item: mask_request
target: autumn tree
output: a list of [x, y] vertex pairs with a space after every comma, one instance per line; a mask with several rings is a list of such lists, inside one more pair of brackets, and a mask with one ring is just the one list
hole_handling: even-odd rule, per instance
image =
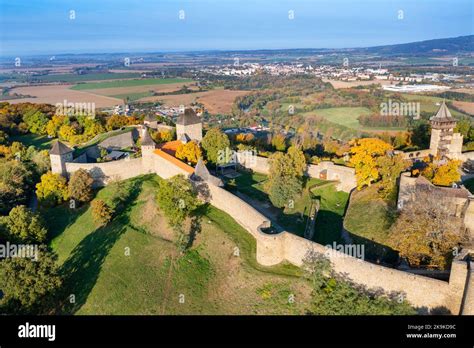
[[397, 188], [397, 181], [401, 173], [408, 169], [410, 162], [404, 159], [402, 155], [395, 155], [391, 156], [385, 155], [377, 158], [376, 163], [377, 167], [379, 171], [380, 179], [378, 186], [378, 190], [379, 194], [382, 198], [387, 199], [393, 200], [396, 198]]
[[6, 237], [10, 242], [31, 243], [40, 243], [45, 241], [47, 233], [44, 222], [40, 216], [23, 205], [13, 207], [8, 216], [4, 220], [7, 235]]
[[366, 186], [370, 186], [374, 181], [378, 180], [380, 175], [379, 168], [377, 164], [377, 159], [382, 156], [386, 155], [387, 151], [392, 150], [392, 146], [381, 140], [376, 138], [364, 138], [354, 141], [350, 150], [351, 153], [350, 164], [354, 166], [356, 172], [357, 182], [357, 187], [359, 190]]
[[84, 169], [79, 169], [73, 173], [69, 181], [68, 185], [68, 189], [69, 197], [76, 200], [80, 202], [87, 202], [92, 199], [93, 195], [92, 185], [94, 181], [89, 172]]
[[44, 202], [50, 204], [58, 204], [68, 199], [68, 190], [65, 178], [60, 175], [51, 172], [47, 172], [41, 176], [41, 180], [40, 183], [36, 184], [36, 194], [40, 202]]
[[108, 224], [112, 219], [114, 211], [113, 210], [104, 200], [100, 199], [96, 199], [91, 202], [92, 215], [94, 222], [99, 226], [104, 226]]
[[422, 266], [434, 269], [445, 269], [453, 255], [453, 250], [457, 250], [460, 244], [466, 241], [465, 229], [461, 218], [452, 215], [454, 203], [441, 192], [433, 191], [429, 192], [417, 192], [416, 199], [405, 204], [396, 221], [390, 229], [389, 244], [393, 249], [398, 250], [401, 257], [405, 257], [413, 267], [417, 267]]
[[457, 182], [462, 178], [459, 171], [459, 167], [462, 161], [456, 160], [450, 160], [446, 163], [441, 165], [436, 168], [432, 182], [436, 185], [443, 186], [449, 186], [453, 183]]
[[44, 247], [41, 247], [35, 260], [20, 257], [14, 258], [7, 258], [0, 262], [0, 285], [3, 295], [0, 299], [0, 307], [1, 311], [13, 314], [46, 314], [53, 304], [53, 298], [62, 285], [62, 280], [58, 266], [56, 262], [57, 257]]
[[279, 133], [273, 136], [271, 142], [272, 146], [278, 151], [285, 151], [286, 149], [287, 144], [286, 143], [286, 138], [283, 134]]
[[51, 119], [47, 124], [46, 127], [46, 133], [51, 137], [57, 137], [59, 132], [59, 129], [64, 125], [69, 123], [69, 118], [64, 115], [53, 115]]
[[180, 159], [184, 161], [189, 162], [195, 165], [202, 156], [202, 152], [200, 147], [198, 143], [194, 141], [188, 141], [190, 142], [180, 144], [177, 149], [175, 154], [176, 158]]
[[211, 128], [205, 135], [202, 140], [201, 145], [205, 153], [207, 160], [214, 165], [222, 163], [225, 163], [225, 153], [229, 150], [230, 144], [229, 138], [217, 128]]

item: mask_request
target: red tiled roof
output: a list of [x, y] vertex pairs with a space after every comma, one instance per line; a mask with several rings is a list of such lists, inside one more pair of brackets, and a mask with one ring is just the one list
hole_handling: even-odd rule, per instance
[[154, 154], [155, 154], [177, 166], [190, 174], [194, 173], [194, 168], [188, 165], [171, 155], [166, 152], [165, 152], [160, 149], [156, 149], [155, 151], [154, 149]]
[[182, 143], [180, 140], [177, 140], [173, 141], [167, 142], [163, 144], [158, 148], [165, 152], [171, 155], [171, 156], [175, 156], [175, 154], [178, 148]]

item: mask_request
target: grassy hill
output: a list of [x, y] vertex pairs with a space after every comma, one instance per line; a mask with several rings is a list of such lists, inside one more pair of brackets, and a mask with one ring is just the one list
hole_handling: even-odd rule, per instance
[[[174, 242], [174, 233], [167, 225], [166, 220], [159, 212], [154, 199], [156, 186], [160, 179], [156, 176], [143, 176], [121, 183], [127, 192], [127, 206], [107, 227], [97, 229], [92, 221], [90, 209], [86, 207], [71, 212], [66, 206], [57, 207], [46, 212], [50, 231], [54, 231], [51, 245], [58, 255], [62, 270], [66, 278], [63, 298], [68, 299], [72, 293], [75, 297], [75, 303], [63, 302], [58, 310], [63, 313], [90, 314], [303, 314], [311, 292], [311, 285], [302, 277], [299, 268], [285, 264], [270, 268], [258, 265], [255, 259], [255, 240], [228, 215], [213, 207], [206, 207], [201, 222], [201, 232], [197, 234], [192, 250], [179, 259]], [[110, 202], [116, 193], [113, 185], [98, 191], [98, 197]], [[288, 303], [288, 294], [294, 294], [298, 301]], [[240, 256], [234, 255], [237, 246]]]

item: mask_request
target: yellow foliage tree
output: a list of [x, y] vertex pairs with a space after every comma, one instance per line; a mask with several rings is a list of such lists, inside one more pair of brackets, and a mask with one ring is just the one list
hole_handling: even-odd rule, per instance
[[354, 142], [350, 150], [351, 153], [350, 164], [354, 166], [356, 172], [357, 182], [357, 187], [359, 190], [366, 186], [370, 186], [372, 182], [376, 181], [379, 177], [379, 171], [377, 163], [377, 158], [386, 154], [386, 152], [393, 149], [391, 145], [377, 138], [366, 138], [362, 139], [359, 139]]
[[68, 120], [66, 116], [62, 115], [53, 115], [51, 119], [47, 124], [46, 129], [47, 134], [52, 137], [57, 137], [60, 127], [68, 123]]
[[191, 141], [185, 144], [180, 144], [177, 149], [175, 156], [177, 158], [193, 164], [196, 164], [198, 160], [202, 157], [202, 151], [199, 145], [195, 141]]
[[65, 124], [66, 125], [62, 125], [59, 130], [59, 137], [67, 141], [71, 139], [72, 136], [76, 135], [76, 131], [72, 126]]
[[52, 204], [58, 204], [68, 199], [68, 190], [65, 178], [58, 174], [55, 174], [51, 172], [46, 172], [48, 173], [42, 175], [40, 183], [36, 184], [36, 194], [39, 200], [48, 202]]
[[436, 168], [435, 173], [433, 179], [433, 184], [443, 186], [450, 186], [454, 182], [459, 181], [461, 177], [460, 173], [458, 169], [462, 161], [456, 160], [450, 160], [446, 163]]

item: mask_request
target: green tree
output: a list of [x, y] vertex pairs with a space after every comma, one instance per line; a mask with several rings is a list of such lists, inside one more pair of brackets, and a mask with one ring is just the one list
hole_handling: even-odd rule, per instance
[[225, 154], [229, 151], [230, 143], [229, 139], [226, 134], [222, 133], [218, 128], [212, 128], [207, 132], [202, 140], [201, 145], [204, 150], [207, 159], [210, 163], [214, 164], [225, 163]]
[[281, 208], [287, 206], [292, 200], [294, 201], [301, 194], [302, 190], [302, 182], [299, 178], [292, 176], [277, 176], [272, 179], [267, 186], [267, 190], [270, 200], [275, 207]]
[[32, 110], [28, 112], [23, 116], [23, 120], [27, 126], [29, 131], [32, 133], [37, 134], [46, 134], [46, 128], [49, 121], [48, 117], [40, 111]]
[[283, 207], [295, 200], [297, 196], [301, 194], [303, 182], [302, 178], [306, 168], [306, 164], [304, 154], [299, 148], [293, 146], [289, 148], [287, 153], [277, 152], [270, 157], [270, 161], [269, 178], [265, 186], [272, 204], [278, 207]]
[[7, 239], [12, 242], [29, 243], [40, 243], [46, 241], [47, 230], [44, 226], [44, 222], [39, 215], [33, 212], [28, 208], [23, 205], [13, 207], [6, 219], [5, 218], [5, 223], [7, 231]]
[[80, 202], [88, 202], [93, 198], [93, 194], [92, 185], [94, 181], [89, 172], [83, 169], [80, 169], [73, 173], [69, 181], [68, 185], [68, 189], [69, 197], [76, 200]]
[[398, 315], [417, 314], [407, 301], [403, 301], [401, 294], [381, 294], [352, 283], [346, 280], [347, 278], [333, 270], [330, 260], [321, 253], [311, 252], [305, 257], [303, 265], [308, 277], [312, 281], [313, 289], [311, 296], [311, 301], [307, 313], [315, 315]]
[[100, 199], [96, 199], [91, 203], [92, 215], [93, 219], [95, 223], [99, 226], [104, 226], [108, 224], [112, 219], [114, 213], [113, 209], [102, 200]]
[[166, 180], [160, 180], [157, 196], [157, 200], [160, 208], [164, 213], [168, 220], [169, 225], [176, 231], [179, 233], [178, 238], [178, 244], [184, 251], [185, 240], [185, 236], [183, 228], [183, 224], [186, 218], [190, 216], [199, 205], [197, 194], [190, 181], [186, 179], [183, 175], [178, 175]]
[[36, 184], [36, 194], [39, 201], [49, 204], [58, 204], [68, 199], [68, 191], [66, 181], [67, 180], [60, 175], [51, 172], [47, 172], [41, 176], [41, 180], [40, 183]]
[[0, 213], [4, 214], [9, 212], [12, 207], [17, 205], [26, 204], [28, 201], [33, 184], [33, 172], [27, 164], [17, 161], [0, 160]]
[[419, 120], [410, 130], [410, 140], [413, 145], [420, 149], [424, 149], [428, 148], [430, 143], [431, 129], [430, 125], [424, 120]]
[[25, 258], [7, 258], [0, 262], [0, 288], [3, 293], [3, 298], [0, 299], [0, 307], [6, 311], [13, 314], [46, 314], [50, 308], [56, 293], [61, 286], [62, 281], [56, 261], [56, 256], [42, 247], [36, 260]]

